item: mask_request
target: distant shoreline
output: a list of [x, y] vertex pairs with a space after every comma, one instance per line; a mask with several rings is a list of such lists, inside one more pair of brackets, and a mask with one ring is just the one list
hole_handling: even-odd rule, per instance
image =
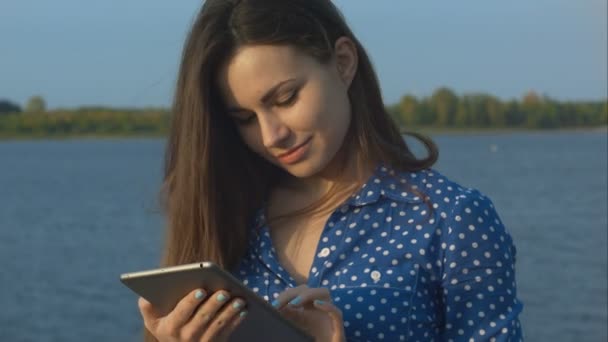
[[[408, 129], [402, 128], [401, 132], [414, 132], [426, 135], [451, 135], [455, 136], [464, 135], [508, 134], [527, 133], [554, 134], [552, 133], [566, 133], [570, 132], [575, 133], [579, 132], [596, 133], [608, 133], [608, 126], [602, 126], [598, 127], [583, 127], [565, 128], [543, 129], [507, 128], [444, 128], [420, 127]], [[101, 140], [124, 139], [162, 139], [167, 137], [163, 134], [88, 134], [82, 135], [77, 134], [73, 135], [51, 136], [48, 135], [32, 136], [23, 135], [21, 136], [0, 136], [0, 142], [15, 141], [35, 141], [50, 140], [54, 141], [69, 140]]]
[[401, 131], [411, 131], [429, 135], [463, 135], [470, 134], [474, 135], [495, 134], [533, 133], [543, 133], [550, 134], [554, 133], [583, 132], [587, 132], [591, 133], [602, 132], [608, 133], [608, 126], [599, 126], [597, 127], [570, 127], [546, 129], [541, 129], [533, 128], [529, 129], [525, 128], [444, 128], [420, 127], [408, 130], [409, 129], [404, 129]]
[[0, 136], [0, 142], [13, 141], [40, 141], [47, 140], [51, 141], [72, 140], [101, 140], [124, 139], [159, 139], [166, 138], [166, 136], [161, 134], [90, 134], [82, 135], [74, 134], [76, 135], [50, 136]]

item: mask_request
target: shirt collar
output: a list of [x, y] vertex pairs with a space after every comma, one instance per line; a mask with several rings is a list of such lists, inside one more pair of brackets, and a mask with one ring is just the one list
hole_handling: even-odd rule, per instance
[[[345, 205], [354, 206], [363, 206], [375, 203], [382, 197], [388, 198], [395, 201], [410, 203], [422, 203], [423, 199], [416, 193], [412, 190], [420, 188], [417, 184], [422, 176], [420, 172], [404, 172], [396, 171], [392, 168], [382, 163], [376, 166], [372, 175], [362, 187], [346, 201]], [[253, 230], [259, 240], [261, 230], [266, 224], [265, 210], [267, 202], [255, 213], [254, 229]]]
[[388, 198], [395, 201], [413, 203], [420, 203], [424, 201], [414, 190], [418, 188], [416, 179], [421, 175], [415, 172], [402, 172], [396, 171], [392, 168], [382, 163], [375, 168], [375, 170], [373, 174], [357, 193], [353, 194], [345, 204], [353, 206], [362, 206], [375, 203], [382, 197]]

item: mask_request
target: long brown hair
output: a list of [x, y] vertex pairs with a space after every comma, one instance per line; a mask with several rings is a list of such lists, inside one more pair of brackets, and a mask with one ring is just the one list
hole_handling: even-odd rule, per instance
[[[228, 269], [234, 268], [246, 250], [249, 226], [256, 212], [283, 171], [267, 162], [248, 149], [241, 139], [232, 121], [225, 115], [217, 83], [217, 72], [239, 47], [245, 45], [267, 44], [292, 46], [324, 63], [331, 61], [335, 41], [342, 36], [350, 38], [357, 45], [358, 69], [348, 92], [353, 116], [342, 147], [354, 155], [359, 166], [382, 162], [399, 170], [414, 171], [428, 168], [434, 164], [438, 155], [437, 148], [431, 140], [419, 134], [409, 133], [425, 144], [428, 154], [425, 159], [417, 159], [406, 144], [401, 133], [385, 109], [378, 81], [371, 62], [363, 47], [351, 31], [337, 8], [329, 0], [206, 0], [191, 29], [184, 46], [172, 110], [171, 128], [166, 147], [164, 178], [161, 194], [161, 201], [168, 220], [162, 264], [167, 266], [206, 260], [212, 261]], [[332, 198], [330, 193], [321, 199]], [[154, 340], [147, 333], [146, 340]]]
[[168, 221], [166, 241], [162, 265], [174, 265], [207, 259], [227, 268], [234, 267], [245, 251], [247, 238], [247, 226], [278, 177], [283, 171], [263, 160], [246, 147], [228, 116], [224, 114], [222, 102], [217, 85], [217, 72], [239, 46], [262, 44], [287, 45], [292, 46], [324, 63], [332, 59], [334, 42], [341, 36], [349, 37], [357, 46], [358, 68], [349, 90], [353, 118], [343, 145], [356, 155], [358, 165], [381, 162], [402, 170], [415, 171], [430, 167], [437, 159], [437, 148], [430, 139], [415, 133], [409, 133], [423, 142], [429, 155], [423, 159], [417, 159], [407, 146], [400, 131], [385, 110], [378, 81], [372, 65], [364, 49], [349, 28], [337, 8], [329, 0], [206, 0], [194, 23], [184, 46], [173, 105], [171, 129], [167, 143], [162, 198]]
[[185, 42], [173, 105], [171, 129], [167, 143], [162, 198], [168, 225], [162, 265], [173, 265], [204, 260], [210, 260], [226, 268], [233, 268], [244, 253], [247, 243], [247, 227], [282, 171], [251, 152], [242, 141], [232, 122], [224, 112], [217, 81], [217, 72], [240, 46], [262, 44], [285, 45], [291, 46], [315, 58], [321, 63], [328, 63], [333, 56], [333, 44], [341, 35], [350, 38], [356, 45], [358, 56], [358, 68], [349, 90], [353, 118], [343, 144], [357, 157], [358, 165], [381, 162], [401, 170], [415, 171], [431, 167], [437, 159], [437, 149], [431, 140], [419, 134], [411, 133], [427, 147], [428, 157], [418, 160], [407, 146], [400, 131], [385, 110], [377, 77], [367, 54], [348, 26], [337, 8], [329, 0], [206, 0]]

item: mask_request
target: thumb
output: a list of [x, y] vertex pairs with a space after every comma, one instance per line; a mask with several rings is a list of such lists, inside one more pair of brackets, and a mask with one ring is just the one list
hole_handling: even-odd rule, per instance
[[142, 297], [138, 298], [138, 306], [144, 322], [144, 324], [148, 330], [153, 330], [157, 324], [157, 323], [161, 317], [161, 315], [151, 303]]
[[314, 311], [300, 307], [293, 308], [289, 307], [284, 307], [286, 308], [281, 309], [281, 314], [288, 320], [297, 326], [304, 328], [309, 327], [314, 320]]
[[332, 327], [337, 331], [341, 331], [343, 328], [343, 316], [341, 310], [331, 303], [321, 300], [315, 300], [313, 303], [314, 307], [320, 310], [326, 312], [330, 316], [332, 323]]

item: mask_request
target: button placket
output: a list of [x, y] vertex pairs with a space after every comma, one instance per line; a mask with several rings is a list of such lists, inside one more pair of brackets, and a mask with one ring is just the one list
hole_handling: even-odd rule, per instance
[[262, 241], [266, 245], [268, 249], [258, 247], [258, 251], [262, 251], [257, 253], [256, 253], [258, 258], [263, 265], [267, 269], [278, 278], [290, 286], [295, 286], [295, 281], [287, 271], [279, 264], [275, 248], [274, 247], [270, 238], [268, 228], [265, 224], [260, 231], [261, 236], [260, 237], [261, 241], [259, 244], [261, 245]]
[[[334, 211], [329, 217], [320, 236], [315, 257], [311, 266], [311, 270], [316, 270], [316, 272], [311, 272], [309, 275], [308, 287], [320, 287], [327, 268], [331, 268], [334, 254], [329, 246], [332, 243], [336, 243], [332, 235], [336, 228], [343, 223], [338, 218], [348, 211], [348, 205], [345, 204]], [[328, 242], [324, 242], [325, 239]]]

